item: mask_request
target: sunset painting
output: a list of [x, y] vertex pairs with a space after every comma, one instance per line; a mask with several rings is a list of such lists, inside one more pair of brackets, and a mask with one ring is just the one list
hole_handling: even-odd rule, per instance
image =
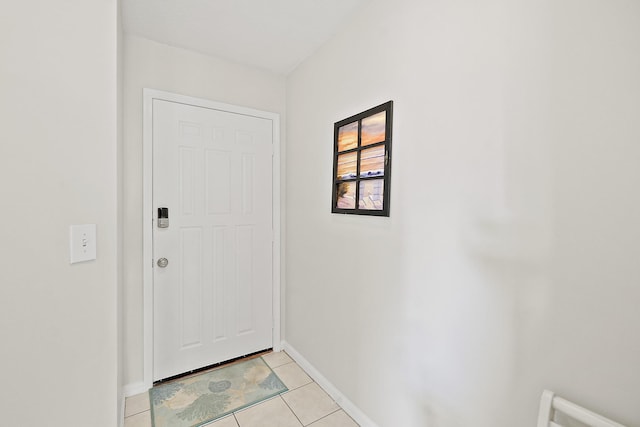
[[366, 118], [362, 119], [361, 142], [362, 147], [375, 143], [385, 141], [386, 116], [386, 110], [373, 115]]
[[392, 158], [392, 139], [393, 101], [389, 101], [334, 123], [332, 208], [331, 213], [388, 217], [390, 210], [390, 182]]
[[358, 122], [354, 122], [346, 125], [339, 128], [338, 133], [338, 151], [340, 152], [352, 149], [357, 148], [358, 144]]
[[380, 145], [375, 147], [363, 150], [361, 152], [360, 177], [366, 177], [383, 176], [384, 174], [385, 145]]
[[357, 152], [352, 152], [337, 156], [338, 157], [337, 178], [343, 180], [341, 179], [346, 179], [355, 178], [357, 175]]

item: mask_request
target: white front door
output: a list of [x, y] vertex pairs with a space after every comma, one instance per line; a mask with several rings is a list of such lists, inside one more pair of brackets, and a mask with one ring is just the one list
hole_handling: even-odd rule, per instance
[[[157, 99], [153, 103], [153, 292], [153, 377], [155, 381], [268, 348], [273, 347], [272, 278], [272, 180], [273, 120]], [[158, 223], [159, 208], [167, 208], [169, 225], [162, 229]]]

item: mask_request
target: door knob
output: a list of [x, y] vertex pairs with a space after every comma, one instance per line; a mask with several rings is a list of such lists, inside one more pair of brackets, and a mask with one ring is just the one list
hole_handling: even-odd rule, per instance
[[168, 259], [163, 257], [158, 259], [157, 264], [159, 267], [164, 268], [168, 265]]

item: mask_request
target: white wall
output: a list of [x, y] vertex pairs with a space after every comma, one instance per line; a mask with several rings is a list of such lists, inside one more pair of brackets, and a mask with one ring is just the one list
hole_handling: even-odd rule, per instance
[[[142, 88], [150, 88], [273, 112], [281, 114], [281, 126], [284, 126], [285, 100], [285, 81], [284, 77], [182, 49], [168, 46], [135, 36], [126, 35], [124, 41], [124, 146], [125, 165], [124, 172], [124, 276], [125, 384], [134, 385], [143, 382], [143, 312], [142, 247]], [[284, 150], [284, 135], [281, 146]]]
[[[65, 2], [36, 1], [14, 2], [4, 7], [0, 19], [0, 113], [1, 120], [0, 171], [0, 359], [2, 366], [2, 385], [0, 389], [1, 424], [9, 426], [115, 426], [117, 422], [117, 190], [117, 1], [70, 0]], [[69, 265], [69, 225], [97, 223], [97, 261]]]
[[124, 312], [123, 282], [124, 272], [123, 266], [124, 262], [124, 163], [123, 126], [123, 73], [124, 69], [123, 62], [123, 41], [122, 18], [122, 0], [118, 0], [117, 57], [117, 109], [118, 113], [117, 138], [118, 142], [117, 149], [117, 192], [118, 196], [117, 223], [118, 242], [117, 251], [118, 278], [117, 301], [117, 324], [118, 346], [118, 381], [117, 385], [118, 395], [118, 413], [120, 418], [119, 422], [123, 423], [124, 407], [125, 403], [124, 388]]
[[[331, 41], [290, 75], [287, 82], [287, 340], [379, 426], [534, 426], [540, 392], [546, 387], [629, 425], [640, 425], [638, 406], [640, 343], [640, 264], [638, 244], [640, 240], [640, 143], [640, 3], [633, 1], [564, 0], [541, 2], [494, 0], [479, 2], [469, 0], [389, 1], [373, 0]], [[395, 101], [391, 218], [331, 215], [332, 123], [391, 99]]]

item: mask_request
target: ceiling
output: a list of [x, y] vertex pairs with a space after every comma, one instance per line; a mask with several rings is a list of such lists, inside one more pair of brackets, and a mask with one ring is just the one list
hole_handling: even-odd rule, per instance
[[314, 52], [342, 26], [352, 14], [357, 13], [356, 8], [370, 0], [122, 0], [123, 26], [125, 32], [166, 44], [187, 49], [268, 70], [278, 74], [287, 74]]

